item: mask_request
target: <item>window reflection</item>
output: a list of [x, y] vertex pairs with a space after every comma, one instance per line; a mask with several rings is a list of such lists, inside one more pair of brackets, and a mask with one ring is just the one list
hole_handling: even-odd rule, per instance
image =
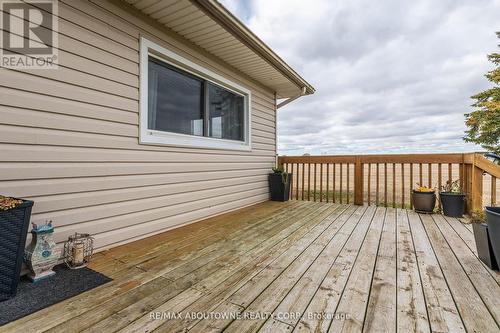
[[243, 97], [218, 86], [208, 83], [209, 133], [210, 137], [233, 140], [244, 141], [244, 99]]
[[187, 73], [184, 73], [162, 62], [150, 57], [148, 79], [149, 96], [148, 105], [148, 128], [154, 130], [203, 136], [203, 81]]

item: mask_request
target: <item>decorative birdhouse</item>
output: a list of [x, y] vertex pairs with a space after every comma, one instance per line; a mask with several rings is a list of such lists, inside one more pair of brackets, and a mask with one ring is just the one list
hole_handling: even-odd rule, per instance
[[25, 251], [25, 261], [30, 271], [28, 276], [34, 283], [40, 280], [54, 275], [56, 273], [51, 269], [56, 265], [60, 255], [60, 248], [57, 247], [53, 238], [54, 228], [51, 220], [43, 225], [39, 226], [34, 223], [31, 231], [32, 237], [31, 242]]
[[64, 245], [64, 258], [65, 262], [69, 268], [74, 269], [85, 267], [89, 263], [91, 258], [93, 254], [93, 243], [94, 239], [89, 234], [75, 233], [74, 235], [70, 236]]

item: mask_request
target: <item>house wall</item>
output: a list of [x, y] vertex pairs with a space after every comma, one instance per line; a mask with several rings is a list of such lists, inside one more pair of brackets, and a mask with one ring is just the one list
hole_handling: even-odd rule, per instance
[[[143, 19], [139, 19], [114, 3], [105, 1], [59, 0], [59, 70], [14, 70], [0, 69], [0, 194], [35, 200], [32, 222], [41, 223], [51, 219], [56, 227], [56, 240], [61, 242], [74, 232], [89, 232], [95, 236], [97, 247], [101, 249], [150, 235], [170, 228], [263, 201], [268, 199], [267, 175], [275, 160], [275, 99], [272, 91], [256, 83], [175, 35]], [[251, 90], [252, 152], [228, 151], [145, 145], [138, 144], [139, 128], [139, 39], [141, 35]]]

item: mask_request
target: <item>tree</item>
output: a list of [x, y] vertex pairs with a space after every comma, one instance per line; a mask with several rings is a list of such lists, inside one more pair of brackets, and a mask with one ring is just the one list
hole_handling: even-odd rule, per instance
[[[500, 53], [493, 53], [488, 55], [488, 60], [492, 62], [496, 67], [485, 75], [488, 80], [494, 84], [493, 87], [470, 97], [477, 101], [471, 105], [477, 109], [465, 115], [467, 128], [464, 139], [467, 142], [475, 143], [480, 145], [485, 149], [496, 154], [500, 155]], [[500, 38], [500, 32], [497, 32], [497, 37]]]

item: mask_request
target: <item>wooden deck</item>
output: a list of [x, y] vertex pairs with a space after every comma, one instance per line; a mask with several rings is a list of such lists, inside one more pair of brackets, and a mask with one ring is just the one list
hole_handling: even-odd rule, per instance
[[114, 281], [0, 328], [0, 331], [29, 332], [33, 331], [74, 332], [219, 332], [328, 332], [498, 332], [500, 320], [500, 275], [487, 269], [477, 258], [471, 226], [457, 220], [437, 215], [420, 215], [407, 210], [296, 201], [284, 203], [268, 202], [183, 227], [101, 253], [95, 257], [92, 268], [112, 277]]

